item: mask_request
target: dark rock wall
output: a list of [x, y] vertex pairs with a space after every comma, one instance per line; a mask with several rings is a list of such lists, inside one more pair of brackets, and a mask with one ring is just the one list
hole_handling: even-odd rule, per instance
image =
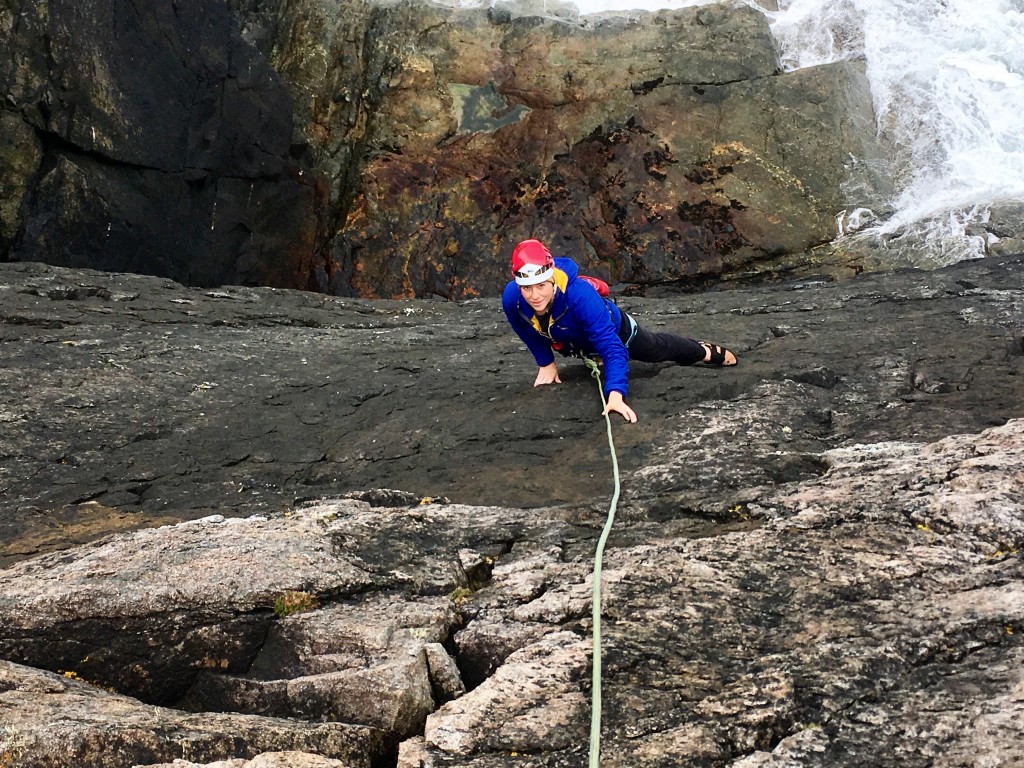
[[168, 4], [135, 4], [116, 0], [86, 5], [55, 0], [9, 10], [2, 28], [9, 53], [0, 64], [6, 99], [3, 123], [7, 162], [0, 167], [5, 187], [22, 195], [17, 211], [9, 201], [3, 212], [2, 248], [8, 259], [154, 274], [193, 284], [244, 283], [290, 284], [302, 271], [316, 238], [318, 185], [292, 158], [292, 105], [290, 93], [264, 58], [240, 37], [237, 19], [224, 4], [190, 0]]
[[[576, 25], [561, 20], [516, 16], [497, 7], [488, 13], [426, 8], [408, 22], [390, 12], [388, 41], [407, 40], [392, 59], [392, 74], [372, 124], [354, 195], [336, 209], [346, 215], [324, 253], [329, 291], [393, 297], [439, 295], [447, 298], [496, 293], [506, 280], [506, 258], [514, 242], [526, 236], [542, 236], [558, 251], [575, 256], [588, 270], [614, 282], [699, 284], [727, 275], [780, 271], [779, 255], [804, 252], [833, 238], [835, 213], [845, 204], [844, 184], [875, 204], [885, 186], [874, 141], [870, 98], [862, 63], [844, 63], [790, 75], [779, 75], [778, 52], [763, 15], [747, 7], [712, 6]], [[846, 163], [851, 155], [865, 160], [853, 173]]]
[[516, 239], [537, 235], [611, 281], [692, 286], [724, 278], [791, 270], [794, 256], [832, 239], [836, 212], [851, 205], [877, 205], [886, 188], [862, 63], [847, 62], [783, 76], [765, 15], [745, 5], [719, 5], [581, 22], [575, 17], [520, 16], [514, 4], [462, 11], [432, 4], [321, 0], [291, 2], [191, 0], [150, 8], [114, 0], [83, 6], [63, 0], [36, 0], [0, 11], [0, 36], [9, 52], [0, 62], [4, 99], [0, 121], [0, 253], [3, 259], [156, 274], [195, 285], [262, 284], [372, 297], [493, 295], [504, 282], [506, 257]]

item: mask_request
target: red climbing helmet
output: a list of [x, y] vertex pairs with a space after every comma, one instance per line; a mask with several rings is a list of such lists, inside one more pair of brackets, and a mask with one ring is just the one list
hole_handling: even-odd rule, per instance
[[521, 241], [514, 249], [511, 259], [511, 270], [516, 283], [522, 286], [532, 285], [544, 282], [552, 278], [554, 273], [554, 261], [550, 252], [540, 241], [533, 239]]

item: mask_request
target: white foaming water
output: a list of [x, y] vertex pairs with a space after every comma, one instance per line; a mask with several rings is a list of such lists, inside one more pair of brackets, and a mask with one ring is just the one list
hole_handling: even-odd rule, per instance
[[[780, 11], [766, 13], [783, 51], [783, 65], [790, 70], [859, 56], [866, 59], [880, 138], [892, 149], [892, 171], [896, 192], [886, 211], [866, 212], [862, 209], [836, 213], [844, 234], [877, 239], [905, 252], [908, 264], [935, 266], [984, 255], [985, 238], [967, 233], [969, 224], [987, 221], [991, 202], [1024, 197], [1024, 0], [779, 0]], [[711, 0], [574, 0], [583, 15], [608, 11], [651, 10], [708, 4]]]
[[798, 68], [856, 56], [865, 56], [880, 136], [891, 148], [897, 195], [891, 202], [894, 213], [884, 221], [862, 231], [862, 236], [890, 237], [898, 235], [917, 244], [915, 258], [926, 267], [984, 255], [984, 239], [964, 232], [969, 223], [987, 221], [989, 203], [1001, 199], [1024, 199], [1024, 0], [793, 0], [782, 2], [771, 27], [779, 40], [786, 68]]

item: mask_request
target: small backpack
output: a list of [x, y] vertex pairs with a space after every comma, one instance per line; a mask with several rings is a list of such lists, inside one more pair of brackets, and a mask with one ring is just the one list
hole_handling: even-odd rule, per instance
[[578, 275], [578, 279], [582, 280], [593, 286], [601, 297], [609, 297], [609, 287], [606, 282], [596, 277], [583, 275]]

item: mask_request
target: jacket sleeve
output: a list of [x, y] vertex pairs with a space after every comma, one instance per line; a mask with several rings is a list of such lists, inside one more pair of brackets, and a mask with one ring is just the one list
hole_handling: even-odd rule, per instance
[[582, 324], [588, 343], [601, 358], [604, 364], [604, 392], [606, 396], [613, 391], [618, 391], [624, 398], [628, 391], [628, 367], [629, 357], [627, 349], [618, 336], [618, 330], [614, 325], [604, 300], [590, 285], [578, 286], [573, 283], [571, 293], [569, 297], [571, 309]]
[[543, 336], [524, 318], [519, 309], [520, 291], [514, 282], [510, 282], [506, 287], [503, 293], [502, 302], [503, 309], [510, 325], [515, 332], [524, 343], [533, 355], [538, 367], [544, 367], [554, 362], [554, 356], [549, 340]]

